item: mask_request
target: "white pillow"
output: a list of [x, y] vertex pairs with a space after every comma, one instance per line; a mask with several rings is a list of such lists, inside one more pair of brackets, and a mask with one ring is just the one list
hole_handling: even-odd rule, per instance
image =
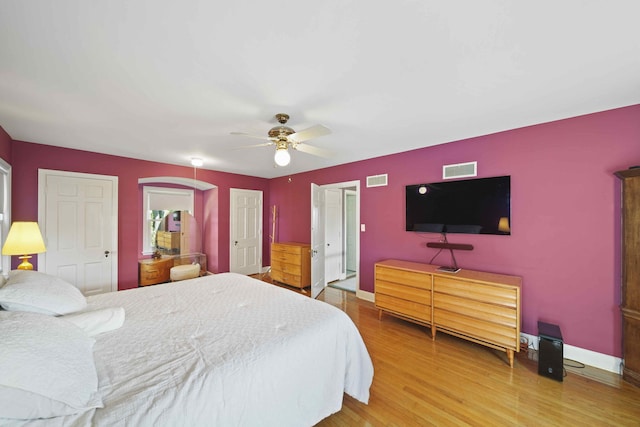
[[92, 311], [79, 312], [59, 317], [72, 323], [81, 329], [90, 336], [93, 336], [120, 328], [124, 324], [125, 316], [125, 312], [123, 307], [108, 307], [110, 308], [99, 309]]
[[86, 299], [79, 289], [57, 277], [33, 270], [12, 270], [6, 283], [0, 290], [0, 306], [9, 311], [27, 311], [51, 315], [69, 314], [86, 308]]
[[93, 408], [102, 407], [101, 399], [97, 392], [98, 381], [93, 358], [93, 349], [94, 339], [87, 336], [81, 329], [70, 323], [55, 317], [29, 312], [0, 312], [0, 336], [2, 340], [0, 347], [0, 418], [22, 419], [47, 418], [78, 413]]

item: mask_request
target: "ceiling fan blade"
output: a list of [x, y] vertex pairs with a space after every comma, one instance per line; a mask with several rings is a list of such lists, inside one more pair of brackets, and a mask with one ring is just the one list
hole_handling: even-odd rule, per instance
[[303, 130], [291, 134], [287, 137], [289, 141], [298, 143], [301, 142], [325, 135], [330, 134], [331, 130], [323, 125], [318, 124]]
[[236, 135], [249, 137], [258, 139], [267, 140], [272, 140], [274, 139], [268, 136], [261, 136], [247, 133], [241, 132], [230, 132], [231, 135]]
[[305, 144], [296, 144], [292, 146], [295, 150], [303, 152], [320, 157], [328, 158], [333, 157], [334, 153], [328, 150], [316, 147], [311, 145]]
[[245, 146], [237, 147], [233, 149], [235, 150], [246, 149], [259, 147], [270, 146], [274, 145], [274, 142], [267, 142], [265, 143], [257, 144]]

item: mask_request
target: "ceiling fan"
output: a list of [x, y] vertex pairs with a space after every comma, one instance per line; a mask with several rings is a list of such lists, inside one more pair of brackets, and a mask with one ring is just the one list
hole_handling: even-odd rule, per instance
[[326, 150], [306, 144], [304, 142], [317, 137], [330, 134], [331, 130], [322, 125], [318, 124], [297, 132], [290, 127], [285, 126], [289, 119], [289, 114], [279, 113], [274, 116], [280, 124], [272, 128], [268, 131], [268, 136], [261, 136], [249, 134], [241, 132], [231, 132], [232, 135], [238, 135], [261, 139], [269, 140], [269, 142], [245, 147], [246, 148], [275, 145], [276, 149], [274, 160], [277, 166], [285, 166], [289, 164], [290, 158], [289, 148], [295, 150], [322, 157], [331, 157], [332, 153]]

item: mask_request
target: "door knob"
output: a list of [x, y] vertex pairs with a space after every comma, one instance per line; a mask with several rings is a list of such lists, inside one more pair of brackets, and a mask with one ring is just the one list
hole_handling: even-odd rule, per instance
[[110, 251], [106, 250], [105, 250], [104, 253], [106, 259], [109, 255], [110, 253]]

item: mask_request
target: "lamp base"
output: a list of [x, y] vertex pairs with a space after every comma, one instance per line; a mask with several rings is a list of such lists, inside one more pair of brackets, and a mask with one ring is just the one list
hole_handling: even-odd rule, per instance
[[28, 260], [32, 257], [29, 255], [25, 255], [18, 258], [22, 260], [22, 263], [16, 267], [19, 270], [33, 270], [33, 265]]

